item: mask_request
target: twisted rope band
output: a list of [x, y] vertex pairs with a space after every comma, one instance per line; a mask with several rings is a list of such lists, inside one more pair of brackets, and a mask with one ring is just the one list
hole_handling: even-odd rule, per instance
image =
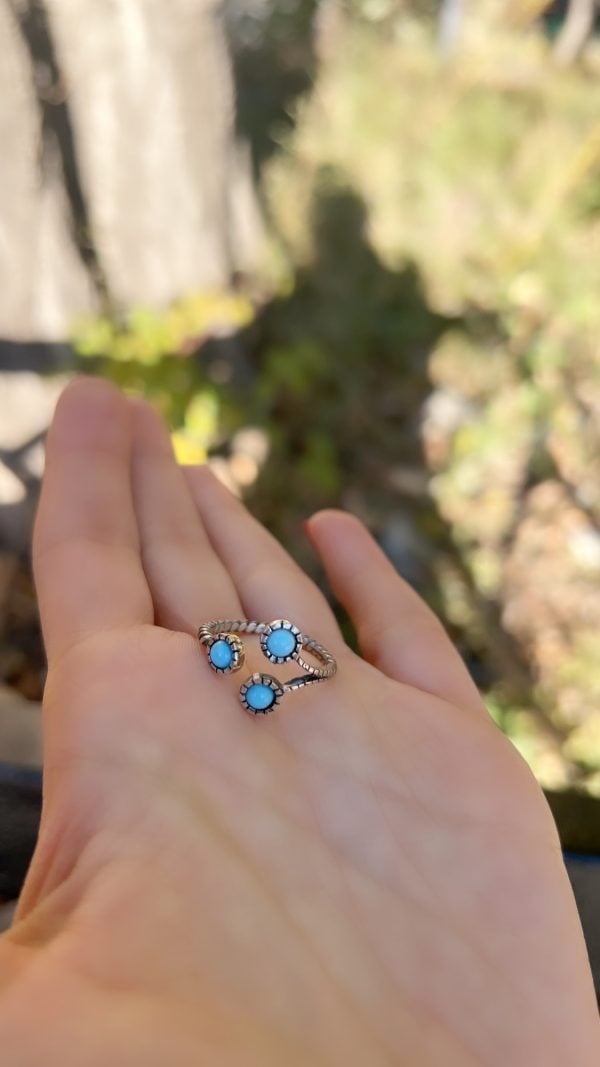
[[[207, 651], [210, 665], [217, 673], [230, 673], [239, 669], [244, 661], [244, 647], [238, 635], [245, 633], [260, 635], [262, 652], [270, 662], [279, 663], [294, 661], [305, 673], [282, 683], [269, 674], [254, 674], [241, 686], [240, 693], [243, 705], [253, 713], [266, 712], [274, 709], [284, 694], [329, 679], [337, 672], [337, 662], [330, 652], [314, 639], [303, 633], [291, 622], [281, 619], [268, 623], [242, 619], [238, 620], [213, 620], [199, 627], [198, 640]], [[303, 657], [302, 652], [310, 652], [323, 666], [312, 665]]]

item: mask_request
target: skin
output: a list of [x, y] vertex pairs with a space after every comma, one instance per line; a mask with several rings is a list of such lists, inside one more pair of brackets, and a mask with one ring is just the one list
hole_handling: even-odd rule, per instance
[[[34, 537], [34, 565], [49, 666], [45, 698], [45, 799], [40, 839], [13, 927], [0, 942], [0, 1039], [3, 1067], [97, 1067], [327, 1065], [459, 1067], [591, 1067], [600, 1061], [600, 1029], [582, 934], [551, 815], [526, 765], [492, 722], [439, 622], [393, 569], [362, 525], [344, 512], [321, 512], [306, 527], [335, 593], [356, 623], [363, 659], [346, 648], [326, 599], [287, 554], [206, 468], [177, 468], [165, 428], [150, 408], [100, 381], [74, 381], [62, 395], [48, 438], [46, 471]], [[252, 717], [239, 704], [238, 686], [255, 669], [290, 677], [261, 657], [256, 637], [246, 637], [247, 663], [235, 676], [216, 676], [193, 636], [200, 622], [218, 618], [288, 618], [326, 645], [339, 660], [336, 679], [286, 696], [275, 714]]]

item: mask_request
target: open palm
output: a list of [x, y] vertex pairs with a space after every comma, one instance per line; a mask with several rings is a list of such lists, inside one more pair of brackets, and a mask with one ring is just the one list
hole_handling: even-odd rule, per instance
[[[13, 928], [0, 943], [0, 1042], [5, 1067], [90, 1067], [356, 1065], [551, 1067], [597, 1064], [600, 1045], [595, 1003], [582, 936], [551, 817], [530, 772], [490, 720], [462, 664], [436, 619], [396, 574], [357, 519], [330, 511], [313, 518], [308, 530], [336, 593], [356, 624], [364, 660], [346, 648], [327, 601], [278, 544], [204, 468], [178, 469], [164, 428], [149, 407], [89, 379], [71, 385], [62, 396], [48, 440], [47, 466], [34, 541], [34, 563], [49, 664], [45, 701], [45, 799], [40, 839]], [[215, 676], [193, 635], [200, 623], [219, 618], [273, 619], [287, 617], [330, 649], [339, 662], [335, 679], [288, 695], [274, 714], [253, 717], [241, 708], [237, 687], [255, 669], [285, 676], [262, 659], [255, 637], [244, 637], [250, 666], [232, 677]]]

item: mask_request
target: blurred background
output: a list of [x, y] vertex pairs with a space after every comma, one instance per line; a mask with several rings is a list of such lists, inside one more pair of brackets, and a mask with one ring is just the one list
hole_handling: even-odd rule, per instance
[[44, 663], [29, 565], [31, 524], [43, 465], [43, 438], [57, 396], [70, 374], [92, 371], [152, 400], [168, 418], [180, 461], [208, 461], [317, 579], [322, 580], [301, 533], [301, 519], [324, 505], [347, 507], [366, 521], [396, 565], [440, 614], [483, 692], [492, 715], [517, 745], [545, 787], [600, 794], [600, 17], [595, 0], [421, 0], [15, 0], [0, 3], [0, 760], [37, 766]]

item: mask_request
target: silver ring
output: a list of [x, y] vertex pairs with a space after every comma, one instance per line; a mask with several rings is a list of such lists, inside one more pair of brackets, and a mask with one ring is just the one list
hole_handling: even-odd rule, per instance
[[[214, 620], [199, 627], [197, 636], [200, 643], [207, 651], [209, 664], [216, 673], [229, 674], [239, 670], [244, 663], [245, 652], [243, 643], [238, 635], [244, 633], [259, 634], [262, 653], [273, 664], [296, 662], [305, 673], [282, 683], [268, 673], [253, 673], [240, 687], [240, 696], [243, 706], [253, 714], [265, 714], [274, 710], [286, 693], [295, 691], [308, 685], [326, 681], [336, 673], [337, 662], [330, 652], [288, 620], [280, 619], [268, 623], [246, 620]], [[304, 658], [304, 653], [310, 653], [322, 666], [313, 665]]]

